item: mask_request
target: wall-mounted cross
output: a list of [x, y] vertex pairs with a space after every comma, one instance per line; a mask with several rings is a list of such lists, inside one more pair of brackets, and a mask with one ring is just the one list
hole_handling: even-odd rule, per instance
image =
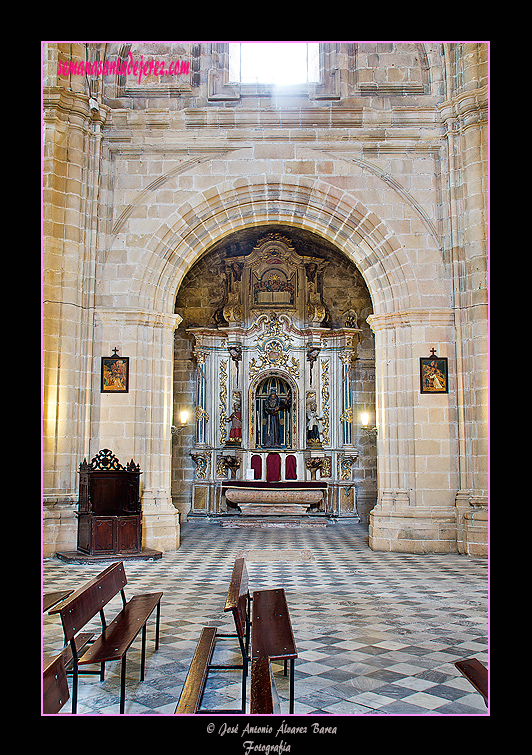
[[435, 357], [436, 355], [435, 349], [433, 348], [432, 347], [430, 354], [431, 357]]
[[116, 346], [113, 350], [113, 356], [118, 356], [117, 351], [118, 353], [118, 350]]

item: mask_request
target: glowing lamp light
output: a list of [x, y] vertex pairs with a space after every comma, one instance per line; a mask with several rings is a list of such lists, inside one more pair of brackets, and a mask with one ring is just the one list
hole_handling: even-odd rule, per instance
[[181, 409], [179, 412], [179, 426], [173, 425], [171, 427], [171, 434], [174, 440], [180, 435], [188, 423], [190, 418], [190, 412], [186, 409]]
[[376, 438], [378, 432], [377, 427], [368, 427], [370, 419], [370, 413], [364, 412], [360, 414], [360, 419], [362, 426], [363, 432], [366, 436]]

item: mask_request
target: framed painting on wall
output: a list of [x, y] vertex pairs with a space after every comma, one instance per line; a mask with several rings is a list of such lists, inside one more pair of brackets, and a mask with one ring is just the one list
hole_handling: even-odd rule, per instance
[[115, 355], [108, 357], [101, 357], [101, 393], [129, 393], [129, 357], [123, 357]]
[[435, 350], [432, 348], [430, 357], [424, 357], [420, 358], [420, 393], [425, 394], [448, 393], [448, 359], [445, 357], [439, 357], [435, 354]]

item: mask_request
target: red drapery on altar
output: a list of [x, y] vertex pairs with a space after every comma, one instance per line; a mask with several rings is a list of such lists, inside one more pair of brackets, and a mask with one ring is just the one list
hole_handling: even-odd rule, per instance
[[287, 480], [292, 479], [297, 479], [297, 468], [296, 457], [293, 455], [288, 455], [286, 458], [286, 470], [285, 477]]
[[276, 482], [280, 480], [281, 463], [281, 459], [279, 454], [275, 453], [271, 453], [267, 455], [266, 470], [266, 478], [267, 482]]

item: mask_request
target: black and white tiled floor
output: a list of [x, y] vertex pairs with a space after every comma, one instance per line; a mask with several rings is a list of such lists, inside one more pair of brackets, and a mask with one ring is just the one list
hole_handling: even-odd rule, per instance
[[[244, 550], [247, 556], [251, 590], [275, 586], [285, 588], [299, 656], [295, 664], [296, 716], [425, 715], [485, 715], [488, 711], [482, 698], [454, 667], [454, 661], [474, 656], [488, 666], [488, 560], [457, 555], [413, 555], [371, 552], [367, 544], [367, 530], [360, 524], [336, 524], [321, 528], [225, 529], [214, 523], [183, 523], [181, 550], [164, 554], [160, 561], [126, 561], [127, 597], [140, 592], [163, 590], [160, 649], [154, 652], [153, 623], [149, 624], [145, 681], [139, 682], [140, 637], [128, 653], [126, 715], [173, 715], [202, 626], [219, 626], [221, 631], [234, 631], [231, 617], [222, 611], [235, 557]], [[89, 675], [80, 676], [78, 714], [118, 715], [120, 663], [108, 663], [105, 682]], [[45, 559], [43, 569], [43, 591], [78, 588], [107, 565], [66, 564], [56, 559]], [[237, 708], [241, 689], [237, 671], [212, 671], [209, 678], [203, 705], [208, 708]], [[43, 614], [43, 654], [52, 655], [64, 645], [59, 616]], [[288, 715], [288, 685], [280, 664], [273, 666], [283, 714]], [[232, 640], [219, 641], [215, 659], [222, 662], [237, 655]], [[311, 558], [297, 558], [300, 551], [310, 552]], [[118, 612], [121, 600], [112, 601]]]

